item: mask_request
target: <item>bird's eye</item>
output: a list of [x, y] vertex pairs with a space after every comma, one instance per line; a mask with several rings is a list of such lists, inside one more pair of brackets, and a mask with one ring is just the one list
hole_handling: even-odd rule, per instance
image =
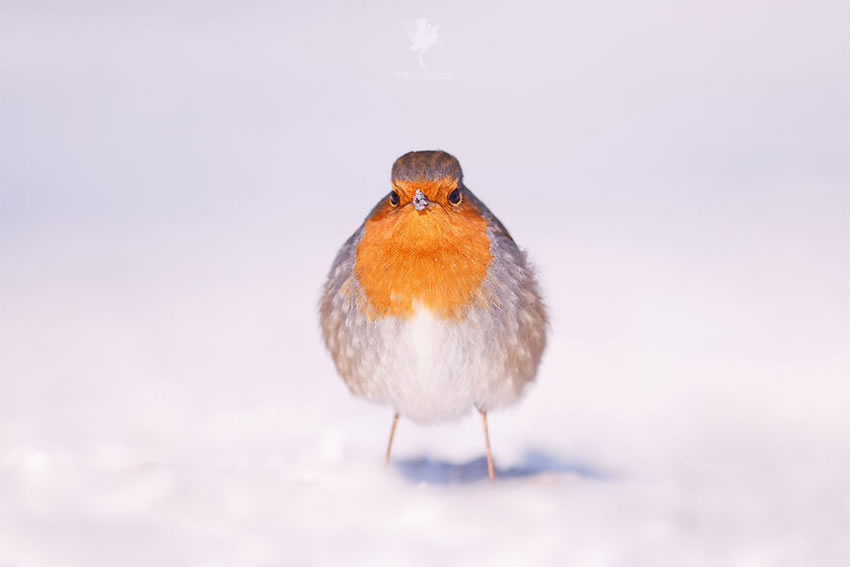
[[459, 188], [457, 188], [448, 195], [448, 200], [451, 204], [456, 205], [460, 204], [462, 199], [462, 195]]
[[400, 199], [398, 193], [394, 191], [391, 191], [390, 198], [390, 202], [392, 206], [398, 206], [400, 201]]

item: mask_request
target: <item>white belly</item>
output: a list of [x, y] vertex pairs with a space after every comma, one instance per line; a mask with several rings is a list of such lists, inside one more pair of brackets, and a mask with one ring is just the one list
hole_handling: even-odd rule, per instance
[[387, 403], [404, 416], [417, 422], [428, 422], [456, 419], [467, 414], [474, 409], [487, 409], [504, 405], [516, 400], [521, 393], [510, 376], [506, 376], [505, 351], [493, 335], [486, 319], [473, 315], [460, 323], [437, 318], [427, 309], [419, 308], [413, 318], [400, 321], [394, 318], [376, 321], [383, 346], [364, 393], [367, 398]]

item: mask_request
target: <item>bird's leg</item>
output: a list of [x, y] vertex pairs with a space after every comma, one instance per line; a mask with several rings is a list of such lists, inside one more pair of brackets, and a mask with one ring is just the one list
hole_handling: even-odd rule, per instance
[[487, 455], [487, 461], [489, 478], [492, 483], [494, 480], [494, 468], [492, 458], [489, 436], [487, 421], [487, 415], [486, 411], [479, 410], [481, 414], [483, 425], [484, 433]]
[[389, 465], [390, 459], [391, 449], [396, 428], [399, 417], [399, 413], [395, 413], [389, 438], [389, 440], [386, 452], [386, 464]]

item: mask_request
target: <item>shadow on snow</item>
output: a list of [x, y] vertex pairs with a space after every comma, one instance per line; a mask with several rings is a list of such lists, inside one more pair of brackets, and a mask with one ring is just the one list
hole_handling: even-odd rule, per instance
[[[464, 463], [453, 463], [425, 457], [409, 459], [403, 459], [393, 462], [393, 466], [409, 481], [444, 485], [473, 483], [488, 479], [487, 458], [483, 456]], [[526, 453], [520, 464], [507, 468], [495, 467], [496, 480], [553, 476], [560, 475], [574, 476], [585, 479], [604, 480], [610, 478], [609, 474], [588, 464], [575, 460], [562, 460], [541, 451], [531, 450]]]

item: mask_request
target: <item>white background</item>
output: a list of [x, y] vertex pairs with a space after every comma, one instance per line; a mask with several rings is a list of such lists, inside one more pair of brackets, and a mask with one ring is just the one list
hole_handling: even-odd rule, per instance
[[[504, 565], [847, 565], [850, 560], [850, 444], [848, 218], [850, 87], [846, 2], [686, 2], [529, 4], [196, 2], [2, 3], [0, 20], [0, 140], [2, 144], [2, 457], [0, 491], [0, 566], [39, 566]], [[407, 150], [449, 150], [462, 160], [466, 182], [497, 214], [537, 264], [552, 318], [551, 340], [535, 387], [519, 406], [491, 415], [491, 433], [500, 480], [488, 486], [478, 419], [428, 429], [400, 422], [392, 468], [381, 464], [392, 411], [351, 397], [321, 346], [317, 310], [320, 289], [336, 250], [387, 190], [391, 162]], [[439, 27], [440, 41], [423, 53], [424, 71], [405, 29], [421, 16]]]

